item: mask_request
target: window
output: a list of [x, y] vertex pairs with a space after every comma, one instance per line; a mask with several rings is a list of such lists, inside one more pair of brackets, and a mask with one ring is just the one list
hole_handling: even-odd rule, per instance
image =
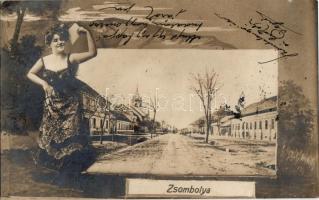
[[103, 119], [100, 119], [100, 128], [103, 128]]
[[268, 129], [268, 120], [265, 120], [265, 129]]
[[86, 105], [88, 104], [87, 99], [87, 97], [85, 96], [83, 96], [83, 105], [87, 106]]
[[262, 121], [260, 121], [259, 124], [259, 129], [262, 129]]
[[242, 125], [242, 129], [244, 129], [244, 127], [245, 123], [243, 121]]
[[93, 128], [96, 128], [96, 120], [97, 119], [93, 118]]
[[248, 122], [246, 122], [246, 129], [248, 129]]
[[255, 120], [254, 124], [254, 128], [256, 131], [257, 127], [257, 122]]
[[95, 105], [95, 101], [91, 99], [89, 99], [90, 105], [92, 107], [96, 106]]
[[271, 124], [271, 129], [274, 129], [275, 125], [275, 121], [276, 120], [272, 119]]
[[252, 129], [252, 122], [250, 122], [250, 129]]

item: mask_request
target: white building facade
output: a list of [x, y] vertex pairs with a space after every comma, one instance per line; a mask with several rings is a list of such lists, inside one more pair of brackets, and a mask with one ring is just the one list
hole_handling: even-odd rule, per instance
[[251, 140], [259, 140], [263, 141], [276, 142], [278, 130], [277, 126], [278, 124], [277, 98], [277, 96], [275, 96], [249, 105], [243, 110], [240, 118], [236, 118], [233, 116], [227, 116], [222, 119], [221, 126], [220, 136], [230, 138], [237, 138]]

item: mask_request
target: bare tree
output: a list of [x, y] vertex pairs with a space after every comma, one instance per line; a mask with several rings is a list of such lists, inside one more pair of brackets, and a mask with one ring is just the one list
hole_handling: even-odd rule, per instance
[[205, 73], [201, 74], [199, 73], [195, 74], [191, 74], [192, 83], [191, 90], [195, 92], [200, 99], [201, 102], [203, 106], [204, 110], [206, 125], [206, 135], [205, 142], [208, 143], [208, 137], [211, 130], [211, 124], [213, 119], [212, 116], [212, 100], [214, 99], [219, 88], [217, 88], [218, 80], [218, 74], [212, 69], [213, 70], [208, 70], [206, 69]]
[[[98, 97], [96, 100], [96, 104], [100, 113], [103, 117], [102, 119], [100, 137], [100, 144], [103, 144], [103, 137], [105, 131], [106, 133], [106, 125], [107, 119], [109, 123], [107, 123], [108, 128], [110, 131], [111, 107], [111, 103], [108, 99], [107, 97], [99, 96]], [[112, 142], [114, 139], [112, 134], [112, 136]]]
[[222, 118], [223, 118], [228, 115], [233, 115], [234, 113], [231, 109], [230, 111], [230, 106], [229, 106], [226, 104], [223, 105], [222, 104], [216, 112], [214, 112], [214, 119], [212, 119], [216, 122], [218, 130], [218, 135], [221, 135], [221, 130], [220, 132], [221, 126], [221, 122]]
[[20, 31], [24, 18], [27, 12], [28, 13], [35, 14], [35, 15], [48, 17], [54, 20], [57, 20], [61, 6], [62, 1], [43, 1], [39, 2], [33, 1], [4, 1], [1, 5], [1, 9], [4, 14], [10, 14], [15, 13], [17, 17], [13, 36], [11, 41], [11, 45], [12, 51], [15, 51], [19, 37]]
[[98, 107], [96, 103], [96, 100], [92, 97], [89, 96], [89, 94], [82, 93], [82, 97], [83, 99], [86, 98], [86, 102], [88, 103], [83, 104], [83, 110], [87, 119], [90, 121], [98, 112]]

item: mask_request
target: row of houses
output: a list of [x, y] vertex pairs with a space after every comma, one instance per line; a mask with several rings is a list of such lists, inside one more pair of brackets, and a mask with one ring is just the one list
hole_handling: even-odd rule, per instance
[[[273, 96], [251, 104], [245, 107], [242, 111], [240, 117], [236, 116], [233, 114], [227, 114], [219, 120], [213, 120], [211, 134], [215, 136], [227, 138], [236, 138], [252, 140], [260, 140], [274, 142], [276, 141], [278, 128], [277, 127], [278, 116], [277, 103], [277, 96]], [[188, 131], [190, 132], [205, 133], [205, 123], [202, 118], [193, 123]]]
[[85, 125], [89, 128], [91, 135], [110, 134], [116, 133], [117, 134], [132, 134], [136, 132], [147, 132], [147, 128], [141, 124], [143, 121], [149, 121], [149, 114], [147, 109], [142, 106], [142, 99], [137, 90], [135, 95], [132, 98], [130, 105], [118, 104], [120, 105], [112, 105], [111, 102], [107, 102], [103, 97], [92, 88], [85, 84], [82, 86], [81, 95], [82, 105], [84, 116], [84, 121]]

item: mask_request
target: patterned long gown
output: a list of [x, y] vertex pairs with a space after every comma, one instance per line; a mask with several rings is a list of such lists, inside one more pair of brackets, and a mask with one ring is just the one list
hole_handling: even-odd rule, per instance
[[39, 150], [35, 157], [36, 162], [44, 167], [59, 171], [60, 172], [79, 173], [87, 169], [95, 160], [95, 153], [89, 141], [89, 132], [88, 128], [83, 121], [82, 104], [81, 106], [79, 80], [75, 78], [71, 65], [68, 58], [68, 67], [60, 71], [56, 72], [49, 70], [44, 67], [42, 74], [42, 78], [50, 84], [54, 88], [54, 92], [51, 94], [47, 94], [44, 104], [44, 108], [42, 122], [40, 127], [39, 144]]

